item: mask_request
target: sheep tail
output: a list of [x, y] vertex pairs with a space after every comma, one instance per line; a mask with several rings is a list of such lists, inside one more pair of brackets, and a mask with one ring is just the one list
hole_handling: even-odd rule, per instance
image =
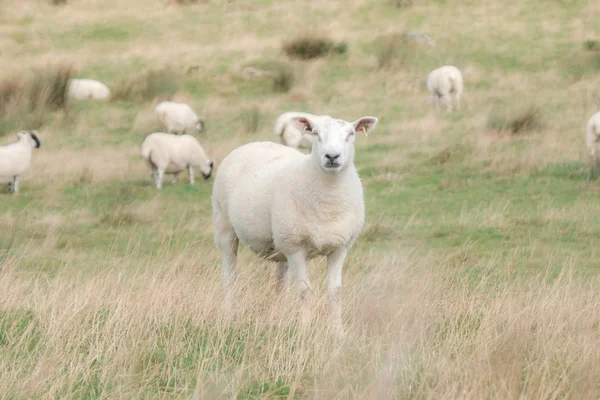
[[146, 160], [150, 162], [151, 156], [152, 151], [151, 146], [144, 146], [142, 149], [141, 154], [142, 152], [142, 157]]

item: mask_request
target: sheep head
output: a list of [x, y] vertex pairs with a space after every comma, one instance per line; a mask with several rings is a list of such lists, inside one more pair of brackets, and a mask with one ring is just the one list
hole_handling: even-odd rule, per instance
[[378, 118], [366, 116], [359, 119], [353, 122], [349, 122], [327, 116], [309, 117], [296, 117], [292, 119], [293, 125], [300, 131], [312, 135], [312, 158], [328, 173], [337, 173], [344, 170], [349, 165], [353, 164], [355, 135], [357, 132], [367, 134], [374, 129], [378, 122]]
[[30, 144], [32, 148], [38, 148], [42, 145], [37, 135], [39, 133], [35, 130], [32, 131], [21, 131], [17, 133], [19, 140], [26, 140]]
[[198, 133], [202, 132], [205, 128], [205, 125], [203, 119], [200, 117], [199, 117], [195, 125], [195, 128]]

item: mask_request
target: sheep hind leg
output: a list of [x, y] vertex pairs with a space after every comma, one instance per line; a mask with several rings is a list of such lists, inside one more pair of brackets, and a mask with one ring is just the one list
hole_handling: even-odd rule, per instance
[[231, 226], [223, 221], [221, 216], [217, 210], [213, 221], [213, 225], [215, 230], [215, 243], [217, 247], [221, 252], [223, 256], [222, 267], [222, 281], [225, 291], [225, 308], [228, 313], [232, 310], [233, 300], [237, 278], [237, 258], [238, 254], [239, 240]]
[[587, 180], [589, 184], [592, 180], [596, 178], [597, 160], [597, 145], [595, 142], [591, 147], [590, 161], [590, 165], [588, 174], [588, 178]]
[[431, 100], [435, 107], [436, 111], [439, 111], [440, 107], [439, 97], [438, 95], [434, 93], [431, 97]]
[[173, 175], [172, 173], [171, 184], [176, 184], [177, 182], [178, 177], [178, 173], [174, 173]]

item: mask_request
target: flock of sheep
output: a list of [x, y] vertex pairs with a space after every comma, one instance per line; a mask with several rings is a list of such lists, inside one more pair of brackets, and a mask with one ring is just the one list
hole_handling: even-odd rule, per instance
[[[327, 256], [327, 290], [335, 331], [342, 333], [341, 310], [337, 294], [342, 286], [342, 266], [349, 250], [361, 232], [365, 217], [363, 187], [353, 163], [355, 134], [366, 135], [376, 127], [378, 118], [366, 116], [350, 122], [329, 116], [287, 111], [276, 119], [273, 132], [283, 144], [271, 142], [255, 142], [238, 147], [223, 159], [216, 173], [212, 195], [214, 242], [223, 255], [223, 283], [226, 290], [226, 305], [231, 307], [237, 272], [237, 253], [240, 242], [263, 258], [277, 263], [277, 288], [281, 293], [288, 289], [292, 273], [304, 304], [312, 292], [307, 270], [307, 261], [318, 256]], [[162, 102], [155, 109], [155, 115], [165, 128], [166, 133], [150, 133], [141, 144], [141, 155], [150, 168], [154, 185], [161, 190], [164, 174], [172, 174], [174, 181], [179, 173], [188, 169], [190, 184], [194, 184], [194, 169], [198, 168], [206, 180], [211, 176], [214, 163], [207, 156], [199, 141], [191, 134], [203, 131], [204, 121], [186, 103]], [[0, 182], [8, 182], [10, 193], [17, 193], [20, 177], [29, 170], [32, 150], [41, 146], [36, 130], [17, 134], [19, 141], [0, 148]], [[464, 82], [461, 73], [455, 66], [444, 66], [432, 71], [427, 77], [427, 87], [436, 108], [459, 109]], [[73, 99], [108, 99], [111, 91], [101, 82], [85, 79], [72, 79], [68, 87], [68, 96]], [[600, 111], [589, 120], [586, 133], [586, 142], [595, 163], [596, 145], [600, 138]], [[311, 148], [310, 155], [297, 151], [300, 147]]]

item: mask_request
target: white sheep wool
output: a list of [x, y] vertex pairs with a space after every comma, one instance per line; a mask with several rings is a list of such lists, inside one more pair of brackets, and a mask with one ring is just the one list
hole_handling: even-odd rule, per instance
[[463, 79], [462, 74], [459, 69], [453, 66], [443, 66], [430, 72], [427, 79], [427, 87], [430, 93], [432, 100], [438, 110], [444, 105], [447, 111], [452, 111], [453, 108], [451, 95], [454, 95], [456, 109], [460, 111], [460, 100], [463, 90]]
[[158, 190], [161, 189], [163, 180], [165, 174], [169, 174], [173, 176], [173, 180], [176, 180], [178, 174], [187, 168], [189, 174], [190, 184], [194, 184], [194, 168], [199, 169], [206, 180], [211, 176], [213, 165], [213, 161], [209, 160], [203, 148], [196, 138], [190, 135], [182, 135], [178, 136], [165, 133], [156, 132], [148, 135], [144, 140], [141, 146], [141, 154], [151, 170], [151, 177]]
[[21, 177], [29, 171], [31, 165], [32, 153], [33, 149], [41, 147], [41, 143], [38, 137], [38, 131], [21, 131], [17, 133], [18, 141], [5, 146], [0, 146], [0, 183], [9, 183], [9, 192], [16, 194], [19, 190], [19, 185]]
[[262, 257], [278, 263], [277, 285], [281, 290], [288, 286], [290, 272], [294, 275], [302, 299], [312, 292], [306, 269], [307, 260], [319, 256], [326, 256], [328, 268], [328, 291], [335, 323], [341, 330], [341, 310], [336, 294], [341, 287], [342, 267], [347, 253], [361, 232], [365, 216], [362, 184], [353, 163], [356, 133], [367, 133], [375, 128], [378, 121], [376, 117], [363, 117], [353, 122], [349, 122], [327, 116], [294, 116], [290, 120], [296, 130], [312, 136], [312, 150], [310, 154], [304, 154], [294, 149], [271, 142], [255, 142], [238, 147], [223, 160], [217, 172], [213, 188], [213, 224], [215, 243], [223, 254], [223, 278], [227, 293], [226, 304], [231, 305], [236, 277], [237, 251], [240, 242]]

